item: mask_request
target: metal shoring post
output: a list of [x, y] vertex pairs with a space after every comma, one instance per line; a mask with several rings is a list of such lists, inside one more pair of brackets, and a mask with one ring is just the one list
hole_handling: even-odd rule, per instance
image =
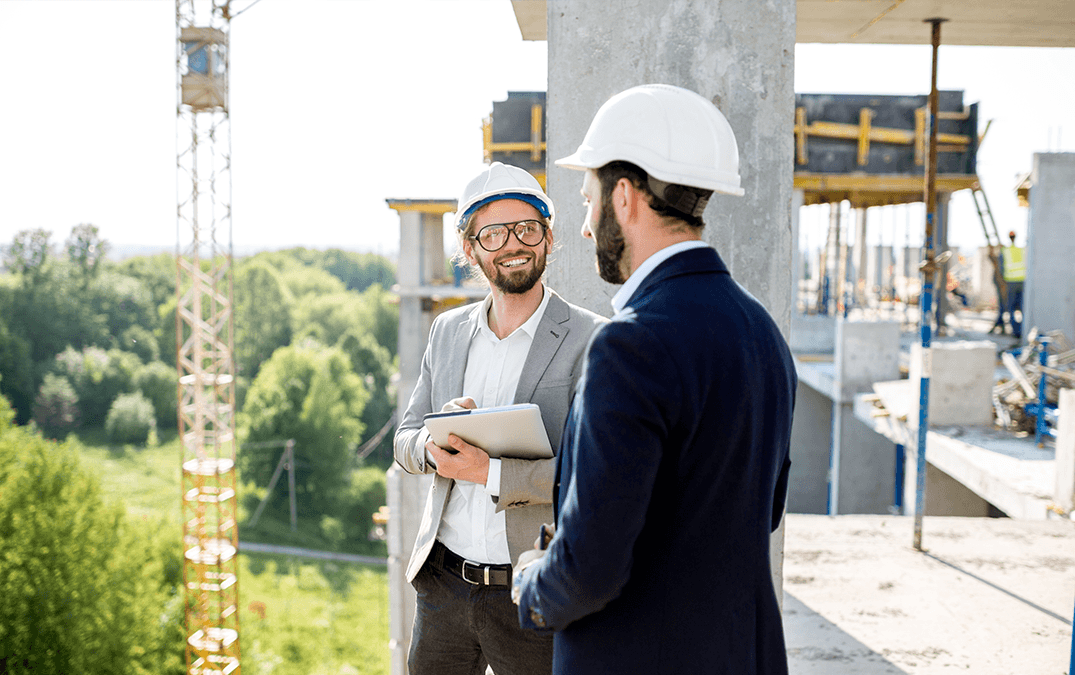
[[922, 264], [922, 285], [920, 307], [921, 366], [918, 435], [916, 458], [916, 492], [913, 548], [922, 552], [922, 523], [924, 511], [926, 480], [926, 452], [927, 446], [929, 389], [931, 369], [931, 320], [933, 283], [936, 267], [934, 256], [934, 217], [936, 206], [936, 180], [938, 145], [937, 115], [939, 106], [937, 79], [940, 38], [940, 26], [946, 19], [934, 18], [926, 21], [932, 25], [932, 60], [931, 87], [929, 103], [929, 150], [925, 189], [926, 207], [926, 223], [924, 237], [925, 259]]
[[[1037, 414], [1035, 424], [1035, 441], [1038, 448], [1044, 447], [1043, 437], [1048, 433], [1048, 423], [1046, 418], [1047, 404], [1047, 374], [1043, 371], [1039, 374]], [[1048, 362], [1048, 345], [1050, 340], [1047, 336], [1038, 337], [1039, 360], [1040, 366], [1046, 366]]]

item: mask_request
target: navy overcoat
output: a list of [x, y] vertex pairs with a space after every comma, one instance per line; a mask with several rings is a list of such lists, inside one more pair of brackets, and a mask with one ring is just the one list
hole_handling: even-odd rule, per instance
[[786, 342], [765, 308], [733, 280], [716, 251], [706, 246], [677, 253], [654, 269], [611, 322], [594, 333], [560, 446], [556, 503], [558, 530], [546, 556], [521, 574], [520, 620], [525, 627], [555, 631], [555, 674], [710, 673], [785, 675], [787, 667], [782, 624], [770, 572], [770, 533], [778, 526], [784, 507], [790, 463], [789, 444], [797, 376]]

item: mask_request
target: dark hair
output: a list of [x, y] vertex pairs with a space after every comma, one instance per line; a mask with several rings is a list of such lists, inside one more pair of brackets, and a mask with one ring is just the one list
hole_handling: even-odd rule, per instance
[[[666, 201], [655, 194], [649, 185], [649, 176], [647, 172], [633, 163], [622, 161], [613, 161], [597, 169], [596, 173], [600, 184], [603, 203], [610, 203], [613, 190], [620, 179], [625, 178], [631, 182], [634, 187], [645, 195], [651, 208], [659, 215], [666, 219], [674, 219], [682, 222], [696, 231], [702, 230], [706, 224], [700, 216], [694, 216], [674, 208]], [[677, 189], [694, 193], [707, 198], [713, 192], [689, 186], [673, 185]]]

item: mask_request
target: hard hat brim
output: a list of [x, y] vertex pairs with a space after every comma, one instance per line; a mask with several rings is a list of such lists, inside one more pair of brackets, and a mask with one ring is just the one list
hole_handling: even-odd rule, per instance
[[659, 168], [660, 160], [654, 157], [645, 162], [647, 166], [643, 167], [640, 162], [624, 159], [623, 156], [637, 156], [640, 152], [640, 148], [634, 148], [629, 152], [617, 152], [615, 148], [607, 148], [606, 152], [598, 153], [589, 148], [580, 147], [574, 154], [554, 161], [555, 165], [569, 169], [582, 171], [599, 168], [614, 161], [624, 161], [638, 165], [650, 175], [668, 183], [692, 186], [734, 196], [744, 196], [746, 191], [739, 185], [738, 176], [728, 176], [726, 180], [706, 180], [672, 171]]

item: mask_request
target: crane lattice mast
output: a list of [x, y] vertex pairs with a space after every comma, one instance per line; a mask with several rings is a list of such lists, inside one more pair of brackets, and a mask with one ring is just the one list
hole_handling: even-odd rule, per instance
[[187, 672], [192, 675], [240, 672], [235, 458], [236, 454], [233, 348], [230, 135], [228, 104], [228, 42], [230, 19], [227, 0], [176, 0], [177, 52], [177, 316], [178, 426], [182, 447], [182, 501]]

